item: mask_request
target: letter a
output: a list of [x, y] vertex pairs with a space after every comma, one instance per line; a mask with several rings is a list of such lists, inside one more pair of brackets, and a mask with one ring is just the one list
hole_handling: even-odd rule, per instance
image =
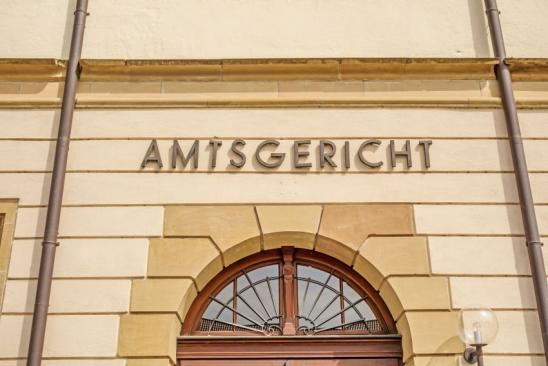
[[156, 163], [160, 169], [164, 166], [163, 165], [156, 139], [153, 139], [151, 142], [142, 162], [141, 167], [141, 168], [145, 168], [149, 162]]

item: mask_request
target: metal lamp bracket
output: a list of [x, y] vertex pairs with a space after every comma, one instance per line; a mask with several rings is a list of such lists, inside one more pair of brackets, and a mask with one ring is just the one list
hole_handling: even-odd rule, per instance
[[466, 362], [470, 364], [474, 364], [477, 363], [478, 359], [478, 357], [476, 349], [471, 347], [467, 347], [464, 352], [463, 357]]

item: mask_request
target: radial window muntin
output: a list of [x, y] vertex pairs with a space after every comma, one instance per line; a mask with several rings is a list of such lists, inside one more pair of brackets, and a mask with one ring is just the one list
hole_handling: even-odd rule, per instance
[[[268, 334], [274, 334], [281, 333], [281, 322], [280, 301], [281, 297], [280, 274], [280, 267], [279, 263], [262, 264], [254, 268], [243, 268], [237, 277], [230, 280], [218, 293], [210, 295], [210, 301], [202, 315], [198, 331], [209, 334], [221, 331], [238, 332], [252, 332]], [[258, 272], [270, 272], [264, 276], [255, 276]]]
[[273, 250], [261, 253], [240, 261], [228, 267], [205, 287], [200, 293], [187, 314], [182, 331], [182, 335], [264, 335], [273, 336], [277, 335], [396, 334], [395, 326], [386, 306], [372, 286], [358, 274], [340, 261], [319, 253], [307, 250], [285, 247], [281, 250]]

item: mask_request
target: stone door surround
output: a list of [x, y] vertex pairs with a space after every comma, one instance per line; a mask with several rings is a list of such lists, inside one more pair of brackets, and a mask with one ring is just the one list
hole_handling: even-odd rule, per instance
[[[427, 238], [415, 235], [412, 204], [324, 204], [318, 205], [183, 205], [165, 207], [163, 238], [150, 238], [147, 277], [136, 279], [132, 282], [130, 313], [121, 317], [118, 352], [120, 357], [128, 358], [128, 366], [161, 366], [174, 365], [176, 361], [176, 341], [186, 314], [198, 292], [224, 268], [241, 259], [262, 251], [288, 245], [317, 251], [333, 257], [350, 266], [361, 275], [375, 288], [386, 303], [402, 337], [405, 364], [411, 366], [415, 355], [445, 354], [451, 356], [460, 353], [463, 347], [456, 337], [456, 312], [451, 311], [448, 281], [446, 277], [431, 275], [428, 253]], [[437, 330], [431, 331], [433, 321]]]

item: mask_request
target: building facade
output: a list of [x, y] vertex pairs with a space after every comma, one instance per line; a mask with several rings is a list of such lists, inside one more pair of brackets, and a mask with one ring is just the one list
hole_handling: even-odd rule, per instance
[[[492, 308], [498, 320], [498, 336], [484, 348], [486, 366], [546, 366], [509, 142], [495, 70], [499, 61], [494, 57], [482, 0], [296, 0], [278, 1], [184, 0], [90, 0], [79, 77], [43, 356], [45, 366], [283, 365], [385, 365], [430, 366], [461, 365], [465, 346], [458, 336], [459, 310], [477, 306]], [[0, 145], [0, 366], [24, 365], [26, 361], [66, 68], [76, 1], [69, 0], [3, 0], [0, 9]], [[540, 0], [499, 0], [499, 5], [540, 233], [548, 236], [548, 3]]]

